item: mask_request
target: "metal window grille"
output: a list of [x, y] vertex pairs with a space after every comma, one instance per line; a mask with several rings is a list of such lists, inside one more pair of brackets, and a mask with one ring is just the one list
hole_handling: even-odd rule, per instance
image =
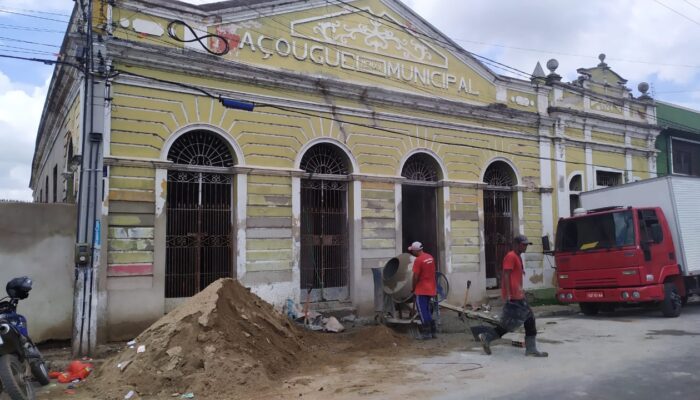
[[621, 185], [622, 183], [622, 173], [603, 171], [596, 171], [596, 182], [597, 186], [605, 187]]
[[402, 176], [410, 180], [416, 181], [437, 182], [438, 180], [438, 166], [436, 161], [429, 155], [422, 153], [418, 153], [409, 158], [403, 167]]
[[[233, 214], [232, 209], [233, 175], [204, 172], [170, 170], [168, 174], [167, 199], [166, 256], [165, 293], [166, 298], [176, 298], [193, 296], [218, 278], [233, 276]], [[235, 164], [225, 142], [214, 134], [197, 131], [185, 135], [176, 141], [170, 150], [167, 158], [179, 164], [198, 165], [212, 167], [227, 167]]]
[[[300, 281], [301, 289], [312, 289], [311, 294], [313, 301], [342, 300], [348, 297], [348, 223], [347, 219], [348, 187], [346, 181], [339, 180], [317, 179], [302, 179], [301, 186], [301, 240]], [[301, 168], [311, 174], [326, 175], [348, 175], [349, 169], [343, 153], [333, 145], [321, 144], [311, 148], [302, 159]]]
[[231, 152], [226, 142], [220, 137], [212, 132], [204, 131], [193, 131], [186, 134], [177, 140], [172, 145], [167, 159], [177, 164], [218, 167], [230, 167], [234, 165], [234, 160]]

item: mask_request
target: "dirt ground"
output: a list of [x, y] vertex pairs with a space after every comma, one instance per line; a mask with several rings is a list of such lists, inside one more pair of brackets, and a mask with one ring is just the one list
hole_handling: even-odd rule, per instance
[[[95, 370], [86, 382], [75, 384], [71, 390], [65, 385], [53, 384], [41, 390], [40, 398], [63, 399], [121, 399], [132, 390], [133, 398], [168, 399], [192, 392], [199, 399], [243, 399], [285, 397], [292, 391], [298, 396], [310, 390], [324, 392], [324, 387], [317, 387], [315, 375], [332, 376], [354, 365], [366, 363], [370, 369], [377, 365], [372, 379], [389, 380], [393, 374], [391, 365], [400, 365], [399, 359], [435, 354], [439, 348], [446, 348], [444, 340], [417, 343], [408, 336], [383, 326], [366, 326], [354, 328], [340, 334], [313, 332], [299, 326], [233, 280], [218, 281], [155, 323], [135, 339], [135, 343], [124, 345], [114, 354], [114, 347], [108, 348], [103, 361], [99, 360]], [[337, 394], [360, 392], [368, 383], [353, 383], [350, 387], [338, 390]], [[61, 368], [55, 362], [50, 368]]]
[[[476, 345], [470, 335], [457, 333], [442, 334], [438, 339], [427, 341], [416, 341], [409, 337], [408, 333], [394, 332], [383, 326], [360, 326], [339, 334], [325, 333], [310, 333], [309, 338], [317, 342], [307, 348], [309, 358], [314, 362], [305, 362], [291, 367], [268, 382], [251, 384], [231, 382], [232, 390], [205, 389], [201, 391], [192, 391], [197, 399], [280, 399], [303, 398], [308, 399], [351, 398], [373, 395], [388, 394], [393, 386], [400, 385], [408, 372], [408, 363], [415, 359], [448, 354], [452, 351], [474, 350]], [[77, 384], [73, 394], [65, 393], [67, 385], [53, 384], [40, 390], [38, 399], [72, 399], [76, 400], [99, 399], [122, 399], [132, 389], [128, 385], [107, 387], [102, 383], [95, 385], [91, 376], [86, 382]], [[132, 399], [170, 399], [177, 398], [186, 393], [174, 387], [168, 393], [135, 395]], [[118, 368], [106, 362], [102, 368]]]

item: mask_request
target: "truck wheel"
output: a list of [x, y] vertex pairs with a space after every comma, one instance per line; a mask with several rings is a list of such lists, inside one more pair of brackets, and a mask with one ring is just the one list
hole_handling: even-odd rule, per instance
[[579, 303], [580, 309], [583, 314], [588, 316], [592, 316], [597, 314], [599, 310], [598, 305], [594, 303]]
[[664, 298], [661, 304], [661, 310], [664, 317], [672, 318], [680, 316], [682, 305], [682, 300], [678, 290], [675, 284], [671, 282], [664, 283]]

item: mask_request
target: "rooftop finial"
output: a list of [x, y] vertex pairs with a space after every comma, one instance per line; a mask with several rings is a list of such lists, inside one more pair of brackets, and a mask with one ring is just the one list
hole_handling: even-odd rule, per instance
[[598, 59], [600, 60], [600, 64], [599, 62], [598, 67], [606, 67], [608, 66], [605, 62], [606, 55], [604, 53], [600, 53], [598, 57]]
[[559, 62], [555, 59], [551, 59], [546, 63], [546, 67], [549, 69], [550, 73], [546, 78], [546, 83], [550, 85], [554, 82], [558, 82], [561, 81], [562, 77], [555, 72], [559, 65]]
[[650, 100], [653, 98], [647, 94], [648, 91], [650, 87], [650, 85], [646, 82], [640, 82], [637, 87], [641, 95], [639, 98], [641, 100]]

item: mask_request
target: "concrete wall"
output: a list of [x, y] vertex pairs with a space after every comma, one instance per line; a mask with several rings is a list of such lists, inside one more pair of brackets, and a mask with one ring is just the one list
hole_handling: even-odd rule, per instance
[[72, 331], [73, 284], [74, 280], [73, 257], [76, 223], [76, 206], [66, 204], [5, 203], [0, 203], [0, 283], [3, 287], [7, 281], [15, 277], [27, 275], [34, 280], [34, 286], [29, 298], [20, 302], [18, 311], [27, 317], [31, 337], [36, 341], [43, 341], [51, 339], [70, 339]]

